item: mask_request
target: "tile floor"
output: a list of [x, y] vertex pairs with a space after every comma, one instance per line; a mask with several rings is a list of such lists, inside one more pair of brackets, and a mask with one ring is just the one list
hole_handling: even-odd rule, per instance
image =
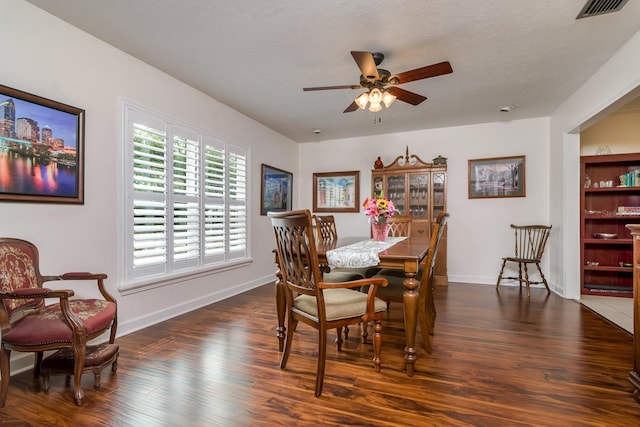
[[579, 302], [583, 304], [592, 310], [629, 332], [633, 334], [633, 298], [610, 297], [593, 295], [582, 295]]

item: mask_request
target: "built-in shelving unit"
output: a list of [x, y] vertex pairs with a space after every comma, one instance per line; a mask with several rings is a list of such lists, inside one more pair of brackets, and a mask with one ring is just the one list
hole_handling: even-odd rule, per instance
[[582, 294], [588, 294], [627, 297], [633, 297], [632, 239], [626, 224], [640, 224], [640, 181], [629, 181], [629, 175], [640, 168], [640, 153], [627, 154], [585, 156], [581, 157], [582, 188], [580, 204], [581, 214], [581, 274]]

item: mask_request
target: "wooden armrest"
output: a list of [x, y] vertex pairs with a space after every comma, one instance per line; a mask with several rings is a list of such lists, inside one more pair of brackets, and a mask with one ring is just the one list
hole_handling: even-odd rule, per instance
[[63, 280], [93, 280], [106, 279], [107, 275], [103, 273], [96, 274], [88, 272], [69, 272], [59, 276]]
[[2, 298], [26, 298], [24, 299], [33, 298], [43, 298], [47, 297], [52, 292], [51, 289], [45, 288], [20, 288], [9, 292], [1, 293], [0, 296]]
[[380, 277], [372, 277], [352, 281], [331, 283], [327, 282], [320, 282], [318, 285], [319, 288], [324, 289], [347, 288], [362, 287], [360, 286], [372, 285], [386, 287], [388, 283], [386, 278]]

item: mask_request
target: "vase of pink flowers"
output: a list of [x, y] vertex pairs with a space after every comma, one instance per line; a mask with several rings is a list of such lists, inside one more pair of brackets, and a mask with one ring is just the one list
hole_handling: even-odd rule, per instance
[[366, 198], [363, 204], [364, 211], [371, 225], [373, 239], [377, 241], [385, 241], [388, 233], [388, 218], [395, 214], [397, 211], [392, 201], [391, 201], [382, 195], [380, 197]]

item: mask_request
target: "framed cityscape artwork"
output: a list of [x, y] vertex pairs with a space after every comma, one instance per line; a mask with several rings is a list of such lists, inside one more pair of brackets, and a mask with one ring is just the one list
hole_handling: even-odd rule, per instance
[[468, 160], [468, 183], [469, 199], [478, 198], [526, 197], [525, 156], [514, 156], [512, 157], [500, 157]]
[[313, 173], [313, 212], [359, 212], [359, 171]]
[[261, 215], [266, 215], [270, 211], [276, 212], [289, 211], [292, 207], [292, 183], [293, 177], [292, 173], [264, 164], [262, 164], [261, 169], [262, 182], [261, 189], [261, 204], [260, 211]]
[[0, 178], [0, 201], [63, 203], [84, 204], [84, 110], [4, 86], [0, 85]]

